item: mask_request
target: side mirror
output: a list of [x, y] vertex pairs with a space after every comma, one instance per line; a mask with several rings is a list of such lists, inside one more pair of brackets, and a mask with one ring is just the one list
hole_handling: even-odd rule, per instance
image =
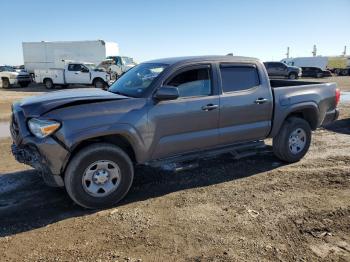
[[80, 72], [81, 71], [83, 73], [88, 73], [90, 71], [86, 68], [81, 68]]
[[155, 99], [159, 101], [168, 100], [174, 100], [178, 98], [179, 97], [179, 93], [177, 88], [176, 87], [166, 86], [162, 86], [164, 87], [160, 87], [156, 92], [154, 96]]

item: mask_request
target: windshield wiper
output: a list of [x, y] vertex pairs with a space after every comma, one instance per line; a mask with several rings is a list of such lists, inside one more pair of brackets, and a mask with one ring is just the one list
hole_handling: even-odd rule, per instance
[[133, 97], [131, 96], [118, 91], [112, 91], [108, 90], [108, 91], [113, 93], [116, 94], [128, 97]]

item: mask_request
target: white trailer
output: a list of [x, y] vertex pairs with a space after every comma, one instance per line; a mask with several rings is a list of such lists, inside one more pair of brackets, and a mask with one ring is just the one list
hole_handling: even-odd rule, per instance
[[319, 68], [323, 70], [326, 70], [328, 63], [328, 57], [318, 56], [314, 57], [305, 57], [287, 58], [283, 59], [280, 61], [290, 66], [303, 67], [315, 67]]
[[102, 40], [95, 40], [91, 41], [68, 41], [48, 42], [44, 41], [40, 42], [22, 42], [23, 52], [23, 57], [25, 69], [30, 73], [34, 73], [34, 70], [38, 69], [61, 68], [63, 69], [65, 65], [65, 61], [87, 61], [97, 65], [107, 58], [107, 56], [119, 55], [119, 48], [117, 43], [111, 42], [106, 42]]
[[286, 58], [281, 60], [281, 62], [291, 66], [304, 67], [315, 67], [319, 68], [323, 70], [330, 70], [334, 73], [338, 75], [350, 75], [350, 57], [348, 56], [318, 56], [314, 57], [306, 57]]

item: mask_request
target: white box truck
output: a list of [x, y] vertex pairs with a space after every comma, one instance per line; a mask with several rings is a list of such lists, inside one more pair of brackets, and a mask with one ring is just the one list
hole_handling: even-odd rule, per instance
[[111, 42], [106, 42], [102, 40], [95, 40], [91, 41], [66, 41], [48, 42], [44, 41], [40, 42], [22, 42], [23, 52], [23, 57], [25, 69], [30, 73], [33, 74], [34, 70], [41, 69], [59, 68], [63, 69], [65, 66], [65, 61], [85, 61], [97, 65], [107, 58], [107, 56], [115, 56], [119, 55], [119, 48], [117, 43]]

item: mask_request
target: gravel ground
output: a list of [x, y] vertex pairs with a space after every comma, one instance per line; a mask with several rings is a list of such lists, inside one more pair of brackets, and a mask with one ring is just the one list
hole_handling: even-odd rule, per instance
[[139, 168], [132, 188], [125, 200], [117, 207], [101, 211], [87, 211], [73, 204], [62, 189], [53, 189], [45, 186], [36, 172], [14, 160], [9, 151], [10, 139], [0, 139], [0, 228], [0, 245], [1, 261], [333, 261], [350, 261], [350, 103], [342, 103], [340, 119], [331, 125], [313, 132], [313, 141], [309, 152], [302, 161], [289, 165], [282, 163], [269, 152], [263, 155], [237, 160], [225, 155], [202, 162], [199, 168], [176, 174], [160, 173], [150, 169]]

